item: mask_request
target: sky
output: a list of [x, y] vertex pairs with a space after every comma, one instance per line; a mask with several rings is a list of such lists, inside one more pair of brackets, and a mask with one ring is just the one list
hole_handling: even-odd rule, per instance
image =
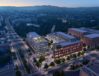
[[95, 7], [99, 6], [99, 0], [0, 0], [0, 6], [36, 6], [40, 5], [38, 6], [43, 5], [50, 5], [62, 7]]

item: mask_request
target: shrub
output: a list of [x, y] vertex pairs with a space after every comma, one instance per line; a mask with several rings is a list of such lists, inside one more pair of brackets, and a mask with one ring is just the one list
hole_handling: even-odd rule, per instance
[[18, 69], [16, 72], [16, 76], [22, 76], [20, 71]]
[[45, 67], [43, 68], [47, 70], [49, 66], [48, 66], [47, 62], [44, 66]]
[[62, 60], [59, 59], [55, 60], [56, 65], [57, 64], [60, 64], [62, 62], [60, 61]]
[[45, 57], [44, 56], [40, 56], [39, 61], [41, 64], [45, 59]]
[[56, 63], [52, 62], [51, 61], [50, 66], [55, 66], [55, 64]]
[[41, 63], [37, 61], [36, 64], [36, 65], [38, 68], [41, 67]]
[[63, 57], [61, 60], [64, 64], [65, 60]]
[[70, 56], [67, 56], [67, 60], [70, 60]]

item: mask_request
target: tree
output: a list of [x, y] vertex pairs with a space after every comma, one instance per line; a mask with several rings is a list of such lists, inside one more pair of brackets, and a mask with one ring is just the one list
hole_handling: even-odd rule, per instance
[[67, 60], [70, 60], [70, 56], [67, 56]]
[[64, 64], [65, 60], [63, 57], [61, 60]]
[[86, 53], [83, 51], [82, 50], [81, 55], [84, 55]]
[[78, 56], [75, 54], [73, 54], [73, 58], [76, 58]]
[[17, 65], [16, 64], [15, 70], [18, 70], [19, 69]]
[[55, 66], [55, 64], [56, 63], [52, 62], [51, 61], [50, 66]]
[[55, 60], [56, 65], [57, 64], [60, 64], [62, 62], [60, 61], [62, 60], [59, 59]]
[[81, 54], [82, 53], [78, 52], [77, 56], [80, 56]]
[[45, 57], [44, 56], [40, 56], [39, 61], [41, 64], [45, 59]]
[[82, 50], [87, 51], [87, 49], [85, 48]]
[[70, 57], [73, 58], [73, 54], [71, 54]]
[[47, 62], [44, 66], [45, 67], [43, 68], [47, 70], [49, 66], [48, 66]]
[[72, 64], [70, 67], [70, 69], [74, 70], [75, 68], [76, 67]]
[[99, 46], [95, 48], [97, 49], [98, 50], [99, 50]]
[[51, 46], [53, 44], [53, 40], [52, 40], [48, 42], [48, 46]]
[[38, 68], [41, 67], [41, 63], [37, 61], [36, 64], [36, 65]]
[[16, 76], [22, 76], [21, 72], [18, 70], [16, 72]]

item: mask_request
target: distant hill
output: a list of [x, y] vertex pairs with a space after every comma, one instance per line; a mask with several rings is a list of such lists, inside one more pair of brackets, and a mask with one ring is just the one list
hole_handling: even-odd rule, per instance
[[1, 5], [0, 10], [30, 10], [35, 11], [40, 10], [53, 11], [94, 11], [99, 10], [99, 7], [85, 7], [71, 8], [62, 7], [52, 6], [29, 6], [21, 7], [7, 6], [2, 6]]

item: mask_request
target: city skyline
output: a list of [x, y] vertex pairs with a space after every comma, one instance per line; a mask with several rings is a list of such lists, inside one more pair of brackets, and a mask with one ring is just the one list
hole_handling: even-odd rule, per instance
[[96, 1], [92, 0], [60, 0], [62, 1], [58, 0], [29, 0], [31, 1], [25, 0], [1, 0], [0, 2], [0, 6], [35, 6], [48, 5], [56, 6], [63, 7], [99, 7], [99, 0], [94, 0]]

